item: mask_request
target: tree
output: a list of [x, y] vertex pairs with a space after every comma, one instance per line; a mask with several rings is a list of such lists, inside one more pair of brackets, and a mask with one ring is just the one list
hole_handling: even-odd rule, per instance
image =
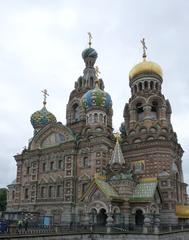
[[0, 211], [5, 211], [6, 210], [7, 200], [7, 189], [5, 188], [0, 188]]

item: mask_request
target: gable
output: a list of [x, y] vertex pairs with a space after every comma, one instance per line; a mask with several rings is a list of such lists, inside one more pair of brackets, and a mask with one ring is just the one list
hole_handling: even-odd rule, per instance
[[29, 146], [31, 150], [35, 149], [52, 147], [66, 142], [73, 141], [75, 140], [75, 138], [72, 131], [67, 127], [63, 125], [60, 123], [53, 123], [55, 124], [50, 124], [46, 126], [42, 129], [35, 135], [30, 143], [30, 146]]
[[97, 197], [98, 196], [104, 199], [112, 201], [117, 201], [122, 202], [123, 200], [116, 191], [107, 181], [100, 179], [94, 178], [94, 179], [89, 186], [87, 190], [84, 194], [81, 199], [81, 201], [89, 201], [89, 200]]
[[149, 179], [145, 179], [145, 181], [141, 181], [140, 183], [136, 185], [135, 189], [134, 189], [132, 197], [129, 199], [131, 203], [132, 202], [147, 202], [156, 201], [160, 201], [160, 196], [158, 190], [158, 185], [157, 180], [153, 179], [155, 180]]

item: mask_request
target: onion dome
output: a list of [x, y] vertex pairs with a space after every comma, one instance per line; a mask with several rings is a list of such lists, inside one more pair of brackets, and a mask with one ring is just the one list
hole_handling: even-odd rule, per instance
[[82, 98], [81, 99], [81, 104], [86, 111], [90, 110], [90, 109], [95, 107], [98, 108], [102, 108], [106, 111], [110, 110], [112, 106], [112, 103], [111, 96], [107, 93], [99, 88], [98, 82], [96, 82], [96, 85], [94, 89], [90, 90], [84, 94]]
[[149, 73], [153, 73], [159, 75], [161, 78], [163, 75], [163, 73], [161, 68], [157, 63], [150, 61], [146, 61], [144, 58], [143, 62], [139, 63], [133, 67], [129, 74], [129, 78], [130, 80], [137, 76], [141, 74]]
[[52, 113], [47, 110], [45, 104], [46, 106], [46, 98], [48, 94], [47, 95], [47, 90], [42, 91], [44, 94], [44, 98], [43, 105], [44, 105], [42, 109], [33, 113], [31, 116], [30, 120], [32, 125], [35, 130], [38, 130], [42, 128], [50, 123], [55, 123], [57, 122], [56, 118]]
[[92, 37], [91, 33], [88, 33], [89, 37], [89, 47], [84, 50], [83, 50], [82, 54], [82, 58], [83, 58], [86, 65], [86, 67], [93, 67], [98, 56], [98, 55], [95, 49], [91, 48], [91, 43], [92, 45], [91, 39], [92, 41]]
[[56, 123], [56, 118], [53, 114], [48, 111], [47, 110], [45, 106], [40, 110], [35, 112], [31, 115], [31, 123], [34, 129], [42, 128], [43, 127], [49, 124], [50, 123]]
[[155, 74], [159, 75], [162, 79], [163, 73], [161, 67], [156, 63], [151, 61], [147, 61], [146, 58], [147, 57], [146, 50], [147, 48], [145, 42], [145, 41], [144, 37], [141, 41], [143, 48], [143, 61], [140, 63], [139, 63], [133, 67], [129, 74], [129, 78], [130, 80], [137, 76], [141, 74]]
[[98, 55], [95, 49], [94, 49], [90, 47], [86, 49], [82, 52], [82, 57], [85, 61], [85, 59], [90, 57], [91, 58], [97, 59]]

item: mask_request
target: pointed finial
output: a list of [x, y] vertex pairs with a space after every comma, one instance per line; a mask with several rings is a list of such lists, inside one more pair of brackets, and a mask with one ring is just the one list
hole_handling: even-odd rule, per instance
[[145, 41], [145, 39], [144, 37], [141, 41], [143, 48], [143, 56], [144, 62], [147, 56], [146, 51], [147, 49]]
[[91, 47], [92, 41], [91, 43], [92, 37], [92, 36], [90, 32], [88, 32], [89, 40], [89, 44], [88, 42], [89, 46], [89, 49]]
[[43, 102], [44, 108], [47, 102], [46, 101], [48, 95], [49, 97], [49, 94], [48, 94], [46, 89], [42, 90], [44, 91], [40, 91], [43, 93], [44, 98]]
[[114, 135], [116, 139], [116, 143], [119, 143], [120, 139], [120, 133], [118, 132], [117, 131]]

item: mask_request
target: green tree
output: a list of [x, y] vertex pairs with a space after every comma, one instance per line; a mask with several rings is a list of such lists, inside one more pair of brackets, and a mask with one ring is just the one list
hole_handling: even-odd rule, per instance
[[7, 189], [5, 188], [0, 188], [0, 211], [5, 211], [6, 210], [7, 200]]

